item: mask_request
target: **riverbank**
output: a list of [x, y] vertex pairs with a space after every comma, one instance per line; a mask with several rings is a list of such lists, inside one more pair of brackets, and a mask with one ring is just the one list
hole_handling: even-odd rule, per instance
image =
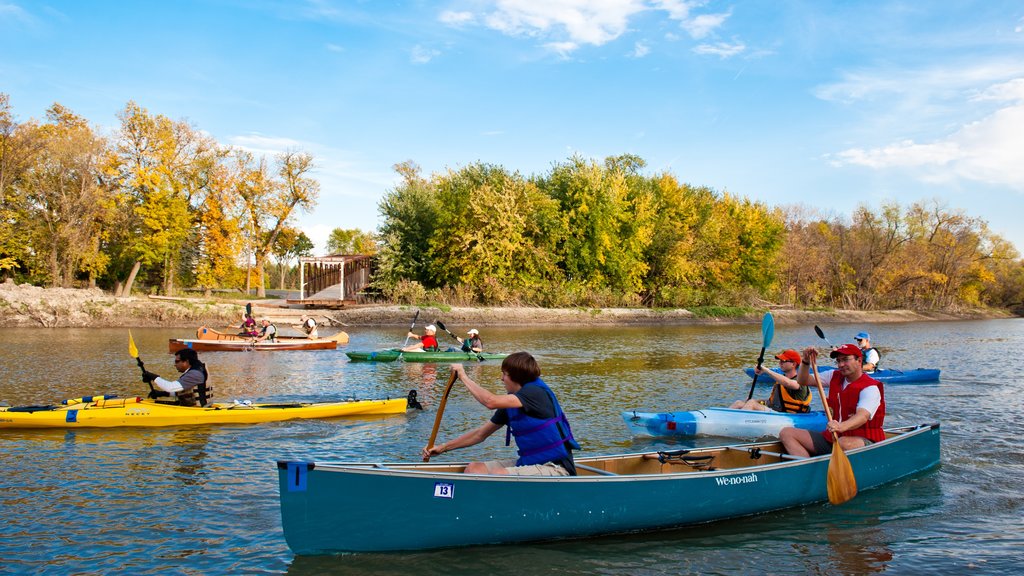
[[[137, 296], [118, 299], [98, 289], [44, 288], [9, 281], [0, 285], [0, 327], [177, 327], [193, 329], [201, 325], [215, 327], [232, 326], [240, 323], [246, 302], [252, 302], [255, 316], [281, 324], [298, 323], [300, 314], [310, 314], [323, 326], [399, 326], [409, 324], [416, 310], [420, 310], [419, 325], [440, 319], [454, 325], [494, 326], [532, 324], [598, 325], [659, 324], [670, 325], [693, 324], [736, 324], [761, 322], [762, 311], [739, 317], [699, 317], [684, 309], [609, 308], [595, 309], [552, 309], [528, 307], [471, 308], [385, 305], [381, 306], [361, 306], [338, 310], [311, 310], [279, 300], [231, 300], [196, 297], [170, 298]], [[873, 311], [843, 310], [803, 310], [781, 307], [770, 307], [777, 324], [801, 324], [843, 322], [875, 323], [998, 318], [1014, 317], [1008, 311], [980, 309], [951, 312], [897, 310]]]

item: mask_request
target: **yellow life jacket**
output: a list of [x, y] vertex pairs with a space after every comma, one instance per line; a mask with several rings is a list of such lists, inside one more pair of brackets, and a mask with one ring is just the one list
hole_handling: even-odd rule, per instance
[[796, 399], [791, 393], [791, 391], [780, 383], [776, 382], [769, 400], [768, 407], [778, 412], [799, 413], [805, 413], [809, 412], [813, 394], [809, 389], [805, 399], [801, 400]]

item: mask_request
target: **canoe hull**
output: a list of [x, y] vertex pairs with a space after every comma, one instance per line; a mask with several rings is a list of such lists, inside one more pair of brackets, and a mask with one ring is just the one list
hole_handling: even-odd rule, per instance
[[[827, 500], [826, 475], [829, 462], [828, 455], [802, 460], [787, 460], [735, 469], [689, 472], [583, 476], [558, 478], [469, 475], [433, 470], [427, 465], [278, 462], [283, 529], [288, 545], [298, 555], [350, 552], [378, 552], [535, 541], [665, 529], [754, 514]], [[861, 491], [935, 466], [939, 461], [939, 425], [935, 424], [908, 429], [891, 440], [848, 452]], [[760, 444], [737, 445], [739, 459], [751, 460], [747, 450]], [[599, 458], [584, 458], [578, 464], [598, 463]]]
[[827, 419], [822, 411], [814, 411], [803, 414], [792, 414], [723, 408], [709, 408], [703, 410], [655, 413], [632, 411], [624, 411], [621, 415], [633, 436], [673, 437], [715, 436], [753, 440], [769, 436], [777, 437], [780, 430], [788, 426], [819, 432], [825, 429]]
[[185, 348], [191, 348], [197, 351], [280, 351], [337, 349], [338, 341], [323, 339], [313, 340], [302, 338], [284, 340], [280, 338], [273, 342], [262, 341], [254, 343], [243, 340], [211, 340], [189, 339], [169, 339], [169, 352], [174, 353]]
[[114, 398], [77, 403], [32, 411], [22, 409], [0, 408], [0, 428], [66, 428], [155, 427], [218, 424], [248, 424], [299, 419], [401, 414], [407, 410], [407, 398], [342, 402], [306, 403], [277, 405], [273, 404], [213, 404], [207, 407], [189, 407], [165, 404], [142, 398]]
[[[908, 370], [888, 369], [880, 369], [868, 375], [885, 384], [909, 384], [932, 383], [939, 381], [941, 371], [937, 369], [916, 368]], [[823, 384], [827, 385], [826, 378], [830, 377], [829, 372], [835, 368], [819, 366], [819, 371], [823, 380]], [[765, 374], [760, 374], [757, 383], [769, 383], [773, 382], [770, 377]], [[750, 378], [754, 378], [754, 371], [751, 367], [744, 370]]]
[[387, 350], [367, 351], [357, 351], [345, 352], [352, 362], [391, 362], [400, 360], [407, 362], [445, 362], [467, 363], [490, 360], [500, 360], [505, 358], [508, 354], [490, 353], [442, 352], [402, 352], [396, 348]]

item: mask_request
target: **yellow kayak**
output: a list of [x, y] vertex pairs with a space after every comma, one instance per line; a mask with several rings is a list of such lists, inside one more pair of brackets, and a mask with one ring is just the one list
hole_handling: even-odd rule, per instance
[[248, 402], [216, 403], [203, 407], [187, 407], [138, 397], [122, 398], [107, 396], [94, 396], [66, 400], [60, 405], [10, 407], [0, 406], [0, 428], [156, 427], [203, 424], [245, 424], [300, 419], [352, 416], [403, 414], [411, 404], [410, 398], [402, 397], [393, 399], [311, 403], [262, 404]]

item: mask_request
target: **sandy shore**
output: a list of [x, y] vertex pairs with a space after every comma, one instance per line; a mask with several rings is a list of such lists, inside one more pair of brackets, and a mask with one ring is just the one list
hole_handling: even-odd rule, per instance
[[[43, 288], [9, 281], [0, 285], [0, 327], [171, 327], [194, 328], [203, 325], [217, 327], [237, 325], [241, 320], [247, 299], [166, 298], [138, 296], [126, 298], [116, 298], [97, 289]], [[278, 324], [298, 324], [300, 314], [309, 313], [325, 326], [406, 326], [419, 308], [421, 323], [438, 319], [457, 325], [494, 326], [532, 324], [596, 325], [653, 324], [736, 324], [761, 322], [762, 312], [739, 318], [698, 318], [685, 309], [664, 310], [608, 308], [596, 309], [552, 309], [525, 307], [505, 308], [444, 308], [405, 306], [362, 306], [340, 310], [310, 310], [278, 300], [252, 300], [257, 318], [267, 318]], [[877, 323], [1014, 317], [1007, 312], [996, 310], [971, 310], [958, 313], [902, 310], [870, 311], [845, 310], [807, 311], [773, 306], [772, 311], [776, 324], [847, 322]]]

